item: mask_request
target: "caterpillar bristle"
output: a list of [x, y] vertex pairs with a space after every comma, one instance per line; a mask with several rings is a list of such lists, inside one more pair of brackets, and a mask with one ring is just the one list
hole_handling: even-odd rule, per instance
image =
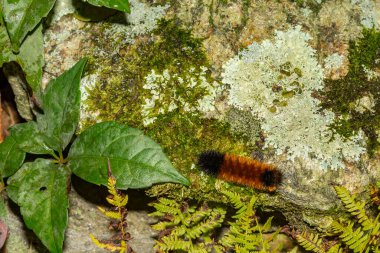
[[217, 176], [221, 167], [223, 163], [224, 158], [224, 154], [216, 151], [210, 150], [201, 153], [198, 158], [198, 166], [206, 173], [213, 176]]
[[200, 154], [198, 158], [198, 164], [201, 168], [204, 171], [208, 174], [216, 177], [222, 180], [248, 186], [260, 190], [272, 192], [275, 191], [282, 180], [282, 173], [273, 166], [256, 160], [245, 157], [229, 154], [224, 154], [210, 150], [211, 151], [206, 151]]

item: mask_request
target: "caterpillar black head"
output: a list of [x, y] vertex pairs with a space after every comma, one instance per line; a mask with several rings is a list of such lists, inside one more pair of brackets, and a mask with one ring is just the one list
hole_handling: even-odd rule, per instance
[[216, 177], [218, 174], [222, 164], [223, 164], [224, 158], [224, 154], [216, 151], [209, 150], [201, 153], [198, 158], [198, 165], [202, 170], [208, 174]]

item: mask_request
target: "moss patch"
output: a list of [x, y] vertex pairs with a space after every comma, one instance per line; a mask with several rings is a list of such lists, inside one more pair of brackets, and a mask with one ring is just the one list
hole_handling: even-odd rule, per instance
[[[215, 82], [208, 70], [204, 75], [204, 68], [210, 68], [201, 40], [193, 37], [190, 30], [184, 29], [173, 20], [161, 20], [152, 35], [138, 38], [133, 45], [120, 46], [116, 55], [111, 57], [103, 52], [95, 54], [98, 50], [94, 48], [95, 57], [94, 62], [99, 63], [98, 82], [93, 89], [89, 91], [89, 96], [86, 102], [91, 111], [98, 112], [98, 119], [102, 121], [113, 120], [141, 129], [160, 144], [178, 170], [190, 178], [193, 183], [192, 188], [186, 188], [178, 185], [168, 184], [158, 185], [151, 188], [148, 193], [153, 196], [164, 195], [199, 198], [218, 199], [217, 194], [214, 190], [216, 180], [200, 173], [195, 166], [198, 153], [208, 149], [214, 149], [224, 152], [231, 152], [242, 155], [247, 148], [244, 141], [231, 133], [229, 125], [214, 119], [203, 118], [199, 111], [186, 112], [183, 108], [179, 107], [169, 112], [157, 115], [155, 121], [148, 125], [144, 125], [143, 106], [146, 99], [151, 95], [144, 87], [147, 75], [153, 71], [161, 75], [166, 72], [176, 76], [175, 81], [171, 87], [161, 91], [171, 93], [175, 90], [186, 89], [186, 81], [182, 84], [178, 81], [181, 76], [185, 81], [189, 73], [193, 73], [194, 80], [198, 80], [201, 76], [211, 83]], [[189, 104], [201, 97], [187, 96]], [[104, 41], [100, 41], [99, 49], [108, 44], [105, 38]], [[241, 187], [241, 191], [248, 192], [253, 190]], [[227, 183], [219, 183], [229, 187]], [[114, 48], [108, 48], [110, 53]]]
[[[380, 148], [380, 144], [378, 140], [380, 127], [380, 94], [379, 77], [369, 78], [368, 71], [377, 71], [380, 67], [380, 33], [372, 29], [364, 29], [363, 36], [360, 40], [350, 42], [349, 59], [350, 64], [348, 73], [344, 78], [337, 80], [326, 80], [326, 89], [322, 94], [324, 97], [323, 108], [330, 108], [339, 116], [331, 127], [339, 134], [347, 138], [357, 134], [359, 130], [363, 131], [367, 138], [367, 149], [370, 155]], [[369, 100], [369, 102], [363, 109], [362, 101]]]

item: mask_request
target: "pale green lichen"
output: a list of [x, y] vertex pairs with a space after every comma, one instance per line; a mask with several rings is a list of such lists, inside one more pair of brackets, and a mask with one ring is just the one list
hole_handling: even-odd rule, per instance
[[375, 112], [374, 108], [375, 106], [375, 102], [374, 98], [372, 94], [369, 94], [369, 95], [361, 97], [354, 102], [355, 106], [355, 111], [359, 112], [360, 113], [364, 113], [367, 111], [371, 112], [369, 113], [373, 113]]
[[150, 6], [137, 0], [130, 0], [130, 4], [131, 14], [125, 13], [125, 20], [128, 24], [127, 26], [124, 22], [119, 23], [110, 23], [108, 27], [104, 31], [104, 36], [108, 39], [109, 43], [114, 44], [115, 54], [119, 49], [119, 48], [126, 44], [130, 44], [134, 42], [135, 37], [151, 32], [157, 25], [157, 21], [165, 15], [165, 12], [169, 5], [159, 6]]
[[142, 109], [142, 114], [144, 118], [143, 124], [146, 126], [154, 122], [157, 118], [157, 116], [166, 114], [176, 109], [178, 110], [178, 113], [183, 114], [189, 113], [194, 114], [204, 115], [215, 110], [214, 104], [217, 94], [218, 82], [209, 83], [206, 76], [207, 67], [202, 66], [202, 67], [196, 69], [192, 67], [181, 74], [181, 76], [176, 73], [170, 74], [169, 70], [165, 69], [162, 74], [156, 73], [153, 69], [145, 78], [145, 83], [143, 88], [149, 91], [149, 95], [145, 99]]
[[328, 110], [320, 111], [319, 100], [313, 97], [313, 92], [323, 89], [323, 68], [318, 64], [315, 54], [315, 50], [308, 45], [309, 35], [301, 31], [301, 27], [294, 27], [285, 32], [277, 31], [273, 41], [265, 40], [260, 43], [254, 43], [224, 65], [223, 82], [230, 85], [230, 93], [228, 99], [229, 104], [241, 110], [249, 111], [261, 120], [261, 128], [267, 136], [264, 148], [273, 148], [278, 155], [285, 153], [290, 161], [298, 158], [302, 158], [308, 161], [310, 166], [324, 168], [337, 168], [344, 167], [343, 159], [358, 160], [360, 156], [365, 150], [362, 145], [363, 135], [360, 133], [345, 142], [341, 136], [333, 134], [329, 129], [329, 124], [333, 123], [335, 116], [333, 112]]
[[325, 71], [329, 71], [333, 70], [338, 69], [343, 65], [344, 56], [341, 55], [337, 53], [334, 53], [328, 56], [324, 59], [324, 67]]
[[356, 5], [358, 6], [361, 12], [360, 21], [360, 22], [363, 27], [371, 29], [372, 28], [379, 28], [380, 26], [380, 11], [376, 5], [375, 1], [369, 0], [351, 0], [351, 4]]
[[368, 68], [364, 65], [362, 65], [364, 73], [365, 73], [367, 80], [368, 81], [375, 81], [379, 79], [380, 79], [380, 73], [379, 73], [376, 71]]

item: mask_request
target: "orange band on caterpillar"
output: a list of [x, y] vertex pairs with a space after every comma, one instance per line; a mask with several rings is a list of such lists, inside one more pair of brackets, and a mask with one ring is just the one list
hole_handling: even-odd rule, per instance
[[272, 192], [276, 190], [282, 179], [282, 175], [280, 171], [272, 165], [260, 162], [256, 160], [245, 157], [229, 154], [225, 154], [214, 151], [207, 151], [200, 154], [198, 158], [198, 164], [201, 168], [204, 171], [208, 174], [216, 177], [222, 180], [248, 186], [260, 190]]

